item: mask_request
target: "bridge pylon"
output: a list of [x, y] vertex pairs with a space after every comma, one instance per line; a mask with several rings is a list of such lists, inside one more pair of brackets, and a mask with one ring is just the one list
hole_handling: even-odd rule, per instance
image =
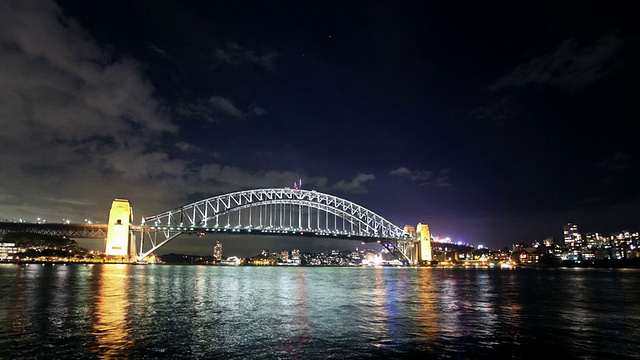
[[133, 208], [127, 199], [115, 199], [112, 203], [109, 216], [107, 234], [105, 241], [105, 255], [113, 257], [121, 257], [128, 262], [135, 261], [135, 236], [129, 227], [133, 221]]
[[411, 241], [404, 241], [404, 251], [409, 259], [410, 259], [413, 265], [426, 265], [430, 264], [432, 260], [431, 237], [428, 224], [424, 223], [418, 223], [417, 228], [412, 225], [405, 225], [403, 231], [405, 235]]
[[419, 241], [419, 253], [418, 260], [419, 264], [431, 263], [432, 259], [431, 238], [429, 227], [427, 223], [419, 223], [417, 227], [416, 231]]

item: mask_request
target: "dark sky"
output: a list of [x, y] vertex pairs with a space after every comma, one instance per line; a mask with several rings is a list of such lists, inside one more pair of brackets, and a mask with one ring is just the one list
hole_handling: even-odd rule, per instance
[[[113, 198], [130, 199], [136, 220], [200, 199], [238, 190], [290, 186], [301, 177], [306, 187], [339, 196], [364, 206], [400, 226], [427, 222], [435, 236], [495, 248], [552, 237], [560, 242], [564, 223], [577, 223], [583, 232], [611, 233], [621, 230], [640, 231], [638, 119], [640, 114], [640, 22], [636, 11], [620, 2], [520, 2], [331, 1], [315, 2], [241, 1], [1, 1], [0, 11], [0, 217], [13, 218], [106, 222]], [[256, 248], [280, 245], [253, 239]], [[186, 239], [177, 248], [189, 253]], [[201, 247], [210, 252], [212, 239]]]

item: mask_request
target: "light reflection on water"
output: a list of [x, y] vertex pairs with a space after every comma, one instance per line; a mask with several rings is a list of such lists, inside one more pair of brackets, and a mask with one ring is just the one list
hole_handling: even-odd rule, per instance
[[[93, 330], [91, 334], [95, 339], [97, 343], [97, 347], [91, 349], [91, 351], [97, 353], [99, 357], [110, 358], [124, 353], [133, 344], [129, 338], [129, 329], [130, 325], [127, 321], [127, 317], [129, 302], [127, 290], [131, 285], [130, 270], [130, 265], [114, 264], [109, 266], [109, 271], [103, 271], [95, 275], [99, 278], [97, 292], [95, 298], [95, 319], [92, 324]], [[98, 267], [96, 268], [106, 270], [106, 267]]]
[[195, 358], [278, 359], [373, 358], [398, 359], [417, 354], [436, 359], [563, 357], [581, 359], [633, 359], [640, 345], [640, 271], [596, 269], [493, 270], [417, 268], [235, 267], [148, 265], [21, 265], [1, 264], [0, 274], [0, 358]]

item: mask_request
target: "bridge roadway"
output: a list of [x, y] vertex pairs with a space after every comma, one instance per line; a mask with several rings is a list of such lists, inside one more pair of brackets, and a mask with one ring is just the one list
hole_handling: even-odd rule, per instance
[[[144, 233], [169, 231], [174, 232], [181, 232], [182, 234], [191, 235], [195, 234], [201, 236], [205, 234], [212, 233], [235, 235], [291, 236], [304, 237], [319, 237], [341, 239], [368, 242], [379, 242], [381, 238], [340, 232], [286, 229], [224, 228], [195, 228], [191, 227], [177, 228], [168, 228], [148, 226], [131, 225], [129, 229], [135, 233], [145, 232]], [[63, 237], [72, 239], [76, 238], [105, 239], [107, 235], [108, 224], [72, 224], [52, 223], [0, 222], [0, 237], [4, 237], [8, 232], [22, 232]]]
[[57, 236], [71, 239], [78, 238], [82, 238], [105, 239], [107, 235], [107, 224], [73, 224], [51, 223], [0, 222], [0, 237], [4, 237], [8, 232], [19, 232], [34, 233], [46, 235]]
[[192, 227], [174, 228], [147, 226], [141, 226], [131, 225], [130, 228], [134, 233], [167, 232], [181, 232], [182, 234], [203, 236], [210, 233], [216, 234], [243, 235], [282, 236], [309, 237], [316, 237], [329, 238], [367, 242], [379, 242], [382, 240], [401, 240], [396, 238], [382, 238], [378, 236], [370, 236], [346, 232], [306, 229], [268, 228], [243, 228], [235, 227], [213, 228], [204, 228]]

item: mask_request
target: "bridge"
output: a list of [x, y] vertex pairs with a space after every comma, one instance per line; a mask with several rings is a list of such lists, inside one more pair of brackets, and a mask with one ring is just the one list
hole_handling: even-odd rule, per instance
[[24, 232], [55, 236], [72, 239], [77, 238], [106, 239], [107, 234], [107, 224], [69, 224], [47, 223], [0, 222], [0, 237], [4, 237], [8, 232]]
[[[247, 235], [317, 237], [360, 241], [365, 243], [378, 242], [405, 265], [416, 265], [431, 261], [431, 236], [427, 224], [421, 223], [415, 228], [409, 224], [402, 229], [370, 210], [347, 200], [331, 195], [311, 190], [284, 188], [269, 188], [240, 191], [207, 198], [153, 215], [143, 217], [139, 225], [133, 224], [133, 210], [127, 199], [114, 199], [107, 224], [99, 227], [103, 232], [106, 227], [105, 252], [108, 256], [126, 257], [132, 261], [142, 260], [169, 242], [184, 234], [195, 234], [202, 236], [209, 233]], [[92, 237], [101, 233], [77, 233], [66, 233], [66, 237]], [[79, 231], [81, 225], [71, 225], [55, 224], [62, 229]], [[31, 227], [30, 232], [38, 230]]]

